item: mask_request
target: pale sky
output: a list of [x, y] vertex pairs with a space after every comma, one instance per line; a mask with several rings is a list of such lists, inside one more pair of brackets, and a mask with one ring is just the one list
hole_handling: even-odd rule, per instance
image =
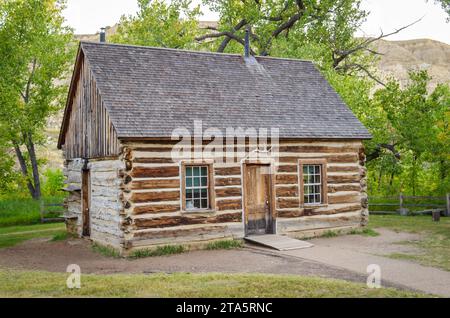
[[[420, 22], [401, 32], [388, 38], [391, 40], [403, 40], [423, 38], [427, 38], [436, 40], [450, 44], [450, 23], [446, 23], [446, 15], [443, 9], [432, 0], [363, 0], [363, 8], [371, 13], [358, 35], [373, 36], [380, 34], [380, 29], [385, 33], [389, 33], [422, 17], [424, 18]], [[77, 34], [95, 33], [103, 26], [111, 26], [117, 23], [123, 14], [134, 14], [137, 10], [137, 0], [68, 0], [68, 6], [64, 13], [68, 25], [74, 28]], [[203, 9], [203, 20], [217, 20], [217, 16], [213, 13], [207, 12]], [[193, 2], [200, 2], [199, 0]]]

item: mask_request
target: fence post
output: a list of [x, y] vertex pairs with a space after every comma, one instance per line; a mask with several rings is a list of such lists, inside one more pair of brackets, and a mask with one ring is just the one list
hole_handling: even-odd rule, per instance
[[409, 213], [408, 212], [403, 206], [404, 202], [404, 198], [403, 193], [400, 193], [399, 198], [399, 209], [400, 215], [405, 216]]
[[447, 193], [446, 198], [446, 214], [444, 214], [448, 217], [450, 217], [450, 193]]

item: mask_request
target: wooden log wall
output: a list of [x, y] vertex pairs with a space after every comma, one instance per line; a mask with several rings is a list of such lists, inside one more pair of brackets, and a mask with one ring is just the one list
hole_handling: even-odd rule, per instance
[[79, 66], [78, 76], [75, 80], [69, 107], [68, 116], [69, 114], [68, 123], [65, 132], [63, 147], [66, 159], [83, 158], [101, 158], [119, 156], [120, 144], [115, 131], [103, 102], [94, 77], [90, 69], [87, 61], [83, 58]]
[[[115, 160], [102, 160], [89, 162], [87, 167], [90, 171], [90, 215], [91, 239], [101, 244], [111, 246], [119, 249], [123, 248], [124, 234], [122, 226], [123, 220], [122, 189], [121, 190], [122, 181], [119, 176], [124, 167], [124, 161], [117, 159]], [[68, 221], [77, 223], [70, 226], [76, 228], [76, 234], [82, 236], [82, 218], [81, 191], [71, 191], [66, 200], [67, 210], [66, 214]], [[64, 174], [65, 173], [67, 186], [81, 187], [81, 177], [83, 165], [81, 161], [75, 160], [70, 160], [65, 162]]]
[[[121, 176], [123, 185], [124, 226], [126, 233], [125, 241], [128, 248], [172, 242], [174, 237], [179, 241], [201, 240], [224, 237], [241, 237], [245, 234], [242, 219], [242, 175], [240, 159], [233, 163], [219, 162], [213, 157], [205, 159], [215, 160], [213, 180], [215, 195], [215, 210], [207, 213], [183, 213], [180, 207], [180, 160], [172, 160], [171, 153], [173, 142], [143, 142], [123, 142], [124, 150], [123, 158], [126, 167]], [[287, 141], [280, 144], [280, 164], [275, 176], [276, 210], [278, 230], [284, 232], [313, 228], [317, 226], [327, 227], [357, 225], [364, 223], [365, 201], [365, 171], [362, 145], [360, 141]], [[319, 158], [326, 159], [328, 204], [306, 209], [300, 206], [298, 159]], [[313, 221], [319, 217], [321, 221]]]

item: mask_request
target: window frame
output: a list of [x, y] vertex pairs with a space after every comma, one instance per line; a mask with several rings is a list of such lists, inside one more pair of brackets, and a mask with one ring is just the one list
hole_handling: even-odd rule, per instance
[[[299, 177], [299, 182], [300, 206], [304, 208], [314, 207], [327, 206], [328, 204], [328, 199], [327, 176], [327, 160], [323, 158], [310, 158], [306, 159], [301, 159], [298, 161]], [[303, 173], [303, 169], [304, 165], [321, 165], [321, 203], [304, 203], [304, 194], [305, 190], [304, 188]]]
[[[180, 172], [181, 180], [180, 184], [181, 186], [180, 193], [181, 191], [181, 200], [180, 204], [181, 208], [181, 212], [186, 213], [196, 213], [215, 212], [215, 202], [214, 181], [214, 177], [213, 162], [207, 161], [190, 161], [188, 162], [181, 162], [181, 174]], [[186, 167], [197, 167], [197, 166], [201, 167], [206, 166], [207, 168], [207, 178], [208, 200], [208, 207], [200, 209], [186, 209]]]

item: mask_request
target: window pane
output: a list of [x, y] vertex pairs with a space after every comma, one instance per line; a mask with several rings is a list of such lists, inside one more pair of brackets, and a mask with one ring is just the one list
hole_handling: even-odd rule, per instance
[[185, 183], [186, 187], [185, 191], [186, 195], [186, 209], [205, 209], [209, 208], [209, 201], [208, 180], [208, 166], [190, 166], [186, 168], [186, 174]]
[[314, 182], [315, 183], [321, 183], [321, 180], [319, 179], [321, 179], [320, 176], [321, 175], [315, 175]]
[[193, 209], [194, 207], [194, 205], [193, 200], [187, 200], [186, 203], [186, 209]]
[[304, 197], [304, 203], [311, 203], [309, 201], [309, 197], [310, 196], [306, 195]]
[[200, 174], [200, 167], [194, 167], [193, 170], [193, 175], [195, 176], [199, 176]]
[[315, 197], [315, 203], [320, 203], [321, 201], [320, 194], [316, 194]]
[[321, 166], [317, 165], [315, 167], [315, 174], [320, 174], [320, 167]]
[[303, 174], [306, 175], [308, 174], [308, 167], [309, 166], [305, 165], [303, 167]]

